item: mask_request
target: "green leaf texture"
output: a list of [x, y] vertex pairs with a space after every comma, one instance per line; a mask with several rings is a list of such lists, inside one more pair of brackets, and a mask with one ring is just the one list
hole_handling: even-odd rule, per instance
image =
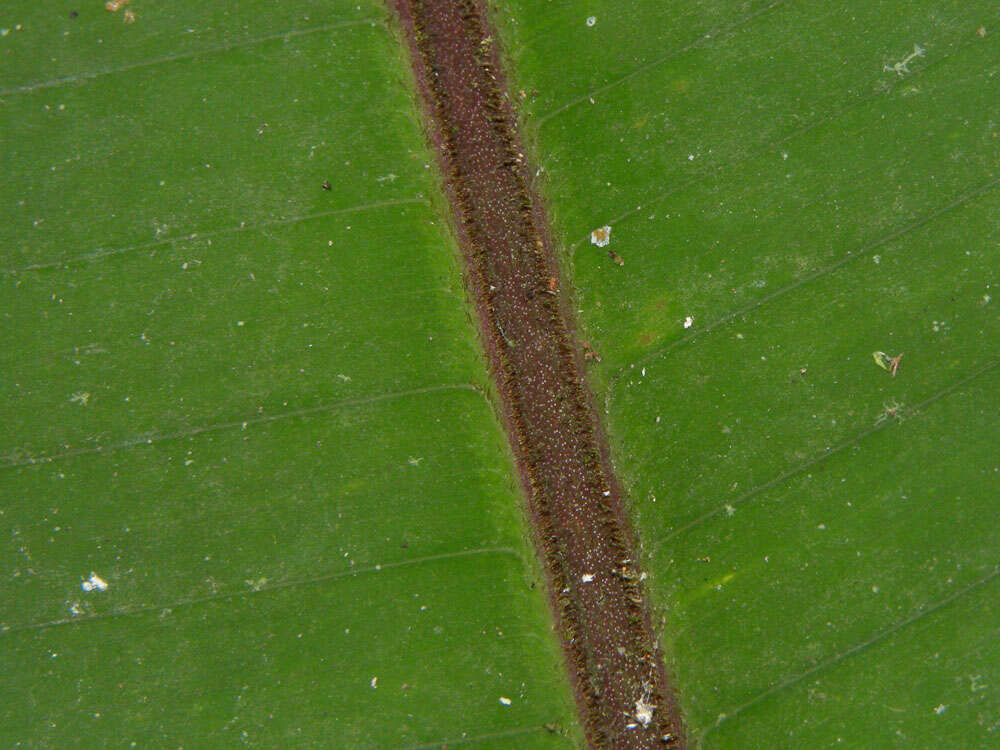
[[0, 358], [5, 393], [0, 418], [0, 565], [5, 585], [0, 611], [0, 744], [7, 746], [208, 746], [427, 747], [474, 742], [479, 746], [568, 747], [579, 741], [572, 701], [526, 528], [510, 455], [487, 397], [487, 381], [418, 117], [402, 48], [379, 3], [160, 3], [134, 0], [132, 24], [99, 3], [6, 3], [0, 14], [0, 161], [4, 218], [0, 225]]
[[[1000, 6], [995, 2], [722, 2], [688, 0], [578, 3], [504, 0], [495, 13], [511, 52], [516, 91], [556, 229], [569, 254], [584, 335], [603, 360], [591, 370], [592, 383], [605, 404], [619, 467], [628, 486], [666, 653], [695, 743], [705, 747], [987, 747], [1000, 737], [1000, 596], [997, 500], [1000, 495], [1000, 318], [998, 314], [1000, 182]], [[589, 242], [592, 229], [611, 226], [611, 243], [603, 250]], [[895, 374], [873, 362], [873, 351], [898, 360]]]

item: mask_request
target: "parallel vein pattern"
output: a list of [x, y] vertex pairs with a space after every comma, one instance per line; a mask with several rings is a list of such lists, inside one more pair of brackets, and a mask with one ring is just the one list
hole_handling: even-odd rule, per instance
[[0, 747], [213, 746], [384, 748], [523, 742], [547, 750], [578, 746], [581, 733], [519, 500], [513, 463], [487, 394], [488, 376], [466, 312], [456, 256], [439, 203], [399, 41], [390, 32], [388, 10], [376, 0], [218, 3], [132, 0], [130, 23], [98, 3], [13, 1], [0, 10], [0, 363], [0, 555]]
[[[621, 478], [629, 491], [668, 665], [673, 669], [691, 739], [706, 748], [863, 746], [980, 747], [995, 744], [1000, 718], [995, 684], [1000, 680], [999, 612], [995, 600], [1000, 533], [994, 523], [1000, 478], [997, 460], [1000, 251], [995, 217], [1000, 209], [1000, 133], [995, 84], [1000, 76], [1000, 3], [951, 4], [894, 0], [849, 8], [819, 0], [731, 3], [710, 0], [651, 0], [591, 11], [569, 1], [503, 0], [496, 13], [514, 60], [522, 116], [564, 246], [570, 247], [580, 320], [593, 349], [590, 375], [606, 409]], [[873, 352], [901, 358], [894, 374], [878, 367]], [[594, 247], [591, 231], [610, 225], [610, 246]]]

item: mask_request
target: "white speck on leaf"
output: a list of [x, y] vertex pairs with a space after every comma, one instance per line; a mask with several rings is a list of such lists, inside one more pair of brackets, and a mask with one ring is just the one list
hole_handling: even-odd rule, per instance
[[887, 64], [883, 65], [883, 72], [894, 72], [900, 77], [904, 77], [904, 75], [910, 72], [908, 64], [918, 57], [925, 57], [927, 51], [918, 44], [914, 44], [914, 50], [901, 60], [891, 65]]
[[693, 316], [687, 316], [684, 321], [683, 325], [685, 329], [692, 327], [694, 320]]
[[89, 579], [86, 580], [81, 583], [81, 587], [84, 592], [101, 591], [106, 591], [109, 587], [108, 583], [94, 572], [92, 571]]
[[499, 701], [502, 705], [506, 706], [510, 706], [512, 702], [510, 698], [503, 696], [499, 697]]
[[69, 398], [70, 403], [77, 403], [83, 406], [87, 406], [89, 401], [90, 395], [88, 392], [76, 392], [71, 395], [70, 400]]
[[943, 704], [940, 704], [933, 709], [933, 710], [936, 715], [942, 715], [946, 710], [947, 706]]
[[583, 574], [581, 578], [582, 582], [587, 583], [593, 581], [595, 575], [588, 573], [587, 574]]
[[591, 242], [598, 247], [604, 247], [609, 244], [610, 240], [611, 227], [606, 225], [592, 231], [590, 235]]
[[377, 676], [373, 676], [370, 682], [370, 687], [373, 689], [377, 689], [377, 684], [378, 680]]
[[586, 19], [586, 26], [589, 27], [593, 27], [596, 23], [597, 19], [596, 16], [591, 16]]

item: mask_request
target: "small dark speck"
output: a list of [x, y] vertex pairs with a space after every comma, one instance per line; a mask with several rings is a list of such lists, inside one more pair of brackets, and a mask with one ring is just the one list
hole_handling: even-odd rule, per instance
[[332, 186], [328, 180], [324, 180], [321, 186], [323, 190], [327, 190], [327, 191], [331, 190]]
[[405, 541], [401, 543], [401, 547], [404, 548], [408, 548], [408, 542], [405, 542]]
[[79, 15], [77, 11], [70, 11], [69, 14], [69, 18], [72, 19], [76, 19]]

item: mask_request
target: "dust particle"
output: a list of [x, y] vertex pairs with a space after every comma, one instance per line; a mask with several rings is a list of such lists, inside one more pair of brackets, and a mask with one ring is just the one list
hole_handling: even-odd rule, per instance
[[81, 583], [81, 587], [84, 592], [99, 591], [106, 591], [109, 587], [108, 583], [94, 572], [92, 571], [89, 579], [86, 580]]
[[635, 718], [643, 727], [647, 727], [651, 723], [653, 716], [653, 709], [656, 707], [648, 702], [648, 696], [644, 696], [636, 701], [634, 714]]
[[590, 235], [591, 242], [598, 247], [604, 247], [609, 244], [610, 240], [611, 227], [606, 225], [593, 230]]
[[586, 26], [588, 27], [592, 27], [596, 24], [597, 18], [596, 20], [596, 16], [591, 16], [586, 19]]

